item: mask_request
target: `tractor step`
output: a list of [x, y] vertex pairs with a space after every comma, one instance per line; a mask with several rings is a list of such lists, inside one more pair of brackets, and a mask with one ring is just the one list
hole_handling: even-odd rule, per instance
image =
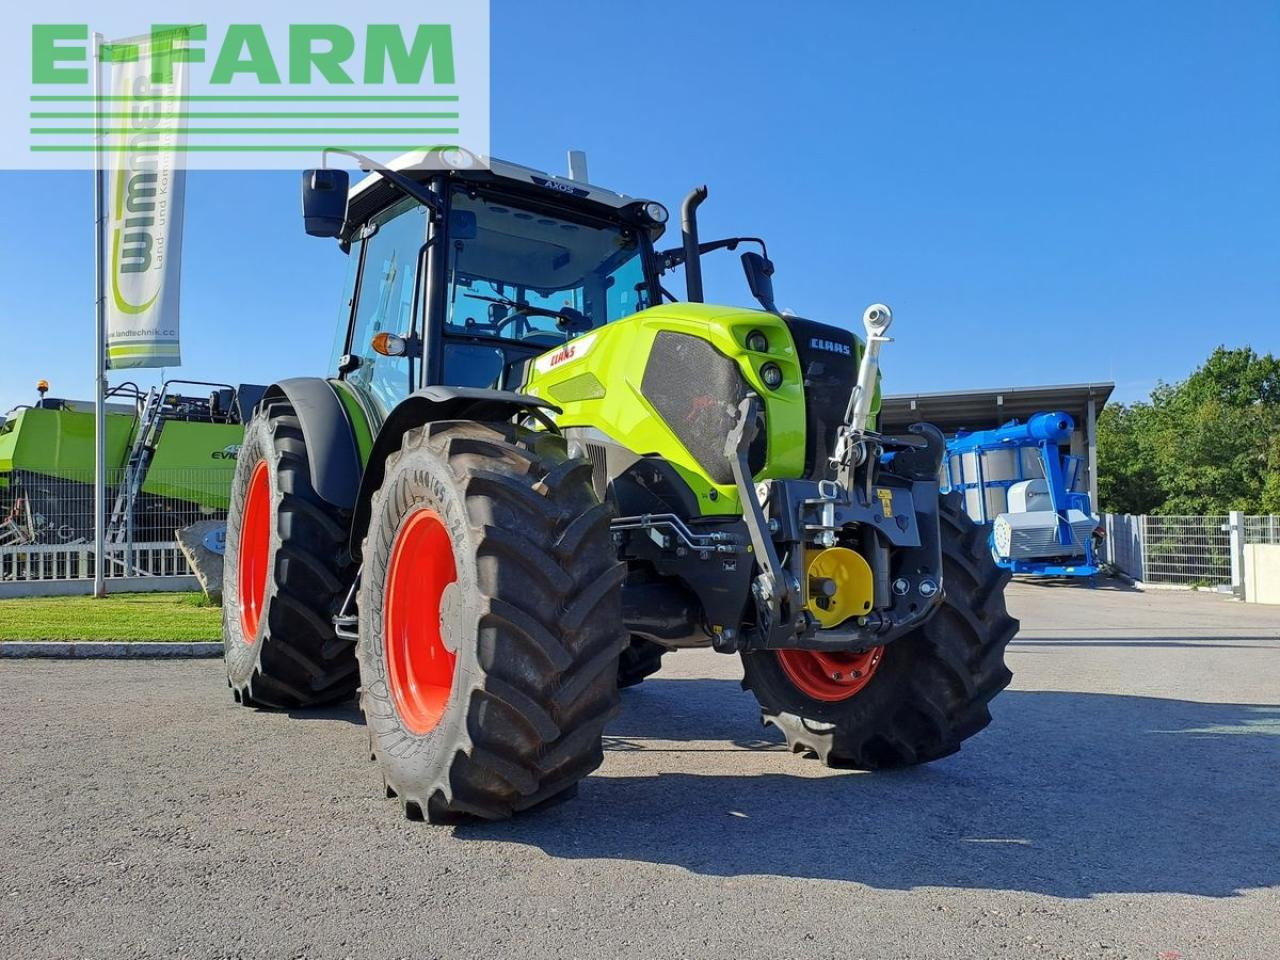
[[358, 571], [347, 594], [339, 613], [332, 618], [335, 634], [340, 638], [352, 641], [358, 641], [359, 637], [358, 626], [358, 612], [356, 606], [356, 600], [361, 578], [362, 566]]

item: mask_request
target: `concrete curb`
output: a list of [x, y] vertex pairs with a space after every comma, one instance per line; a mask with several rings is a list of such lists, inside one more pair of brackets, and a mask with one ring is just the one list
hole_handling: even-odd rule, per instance
[[0, 643], [0, 659], [15, 658], [75, 659], [180, 659], [221, 657], [224, 645], [220, 642], [82, 642], [10, 641]]

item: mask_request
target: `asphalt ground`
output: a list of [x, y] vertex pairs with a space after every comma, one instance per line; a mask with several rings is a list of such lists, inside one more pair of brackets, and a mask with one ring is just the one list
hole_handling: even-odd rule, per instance
[[217, 661], [0, 661], [0, 958], [147, 957], [809, 958], [904, 957], [1272, 958], [1280, 941], [1280, 608], [1251, 607], [1206, 594], [1014, 584], [1008, 597], [1024, 628], [1007, 657], [1016, 679], [994, 704], [995, 722], [954, 757], [895, 774], [836, 772], [786, 752], [738, 685], [737, 659], [704, 652], [678, 654], [658, 675], [624, 695], [625, 709], [609, 728], [606, 761], [573, 801], [508, 823], [445, 828], [405, 821], [383, 792], [358, 711], [346, 708], [286, 716], [234, 707]]

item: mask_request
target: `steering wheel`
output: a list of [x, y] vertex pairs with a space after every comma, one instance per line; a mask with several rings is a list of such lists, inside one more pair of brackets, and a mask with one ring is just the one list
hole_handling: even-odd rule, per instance
[[493, 332], [494, 336], [500, 336], [505, 328], [514, 323], [524, 323], [524, 330], [517, 330], [515, 339], [522, 339], [528, 332], [529, 327], [527, 314], [520, 310], [516, 309], [500, 320], [493, 324]]

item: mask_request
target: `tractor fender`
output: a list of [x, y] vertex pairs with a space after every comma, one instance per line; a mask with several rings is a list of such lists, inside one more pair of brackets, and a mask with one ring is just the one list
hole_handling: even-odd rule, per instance
[[400, 448], [405, 433], [426, 423], [445, 420], [506, 421], [523, 412], [538, 417], [548, 424], [544, 411], [559, 413], [560, 408], [533, 395], [494, 389], [434, 385], [412, 393], [391, 410], [379, 431], [366, 465], [356, 498], [350, 541], [353, 555], [358, 556], [369, 521], [372, 496], [384, 479], [386, 458]]
[[356, 439], [345, 408], [329, 382], [320, 378], [294, 378], [280, 381], [267, 388], [258, 406], [265, 409], [275, 400], [286, 399], [300, 422], [307, 451], [312, 487], [321, 498], [334, 506], [348, 510], [356, 505], [362, 470]]

